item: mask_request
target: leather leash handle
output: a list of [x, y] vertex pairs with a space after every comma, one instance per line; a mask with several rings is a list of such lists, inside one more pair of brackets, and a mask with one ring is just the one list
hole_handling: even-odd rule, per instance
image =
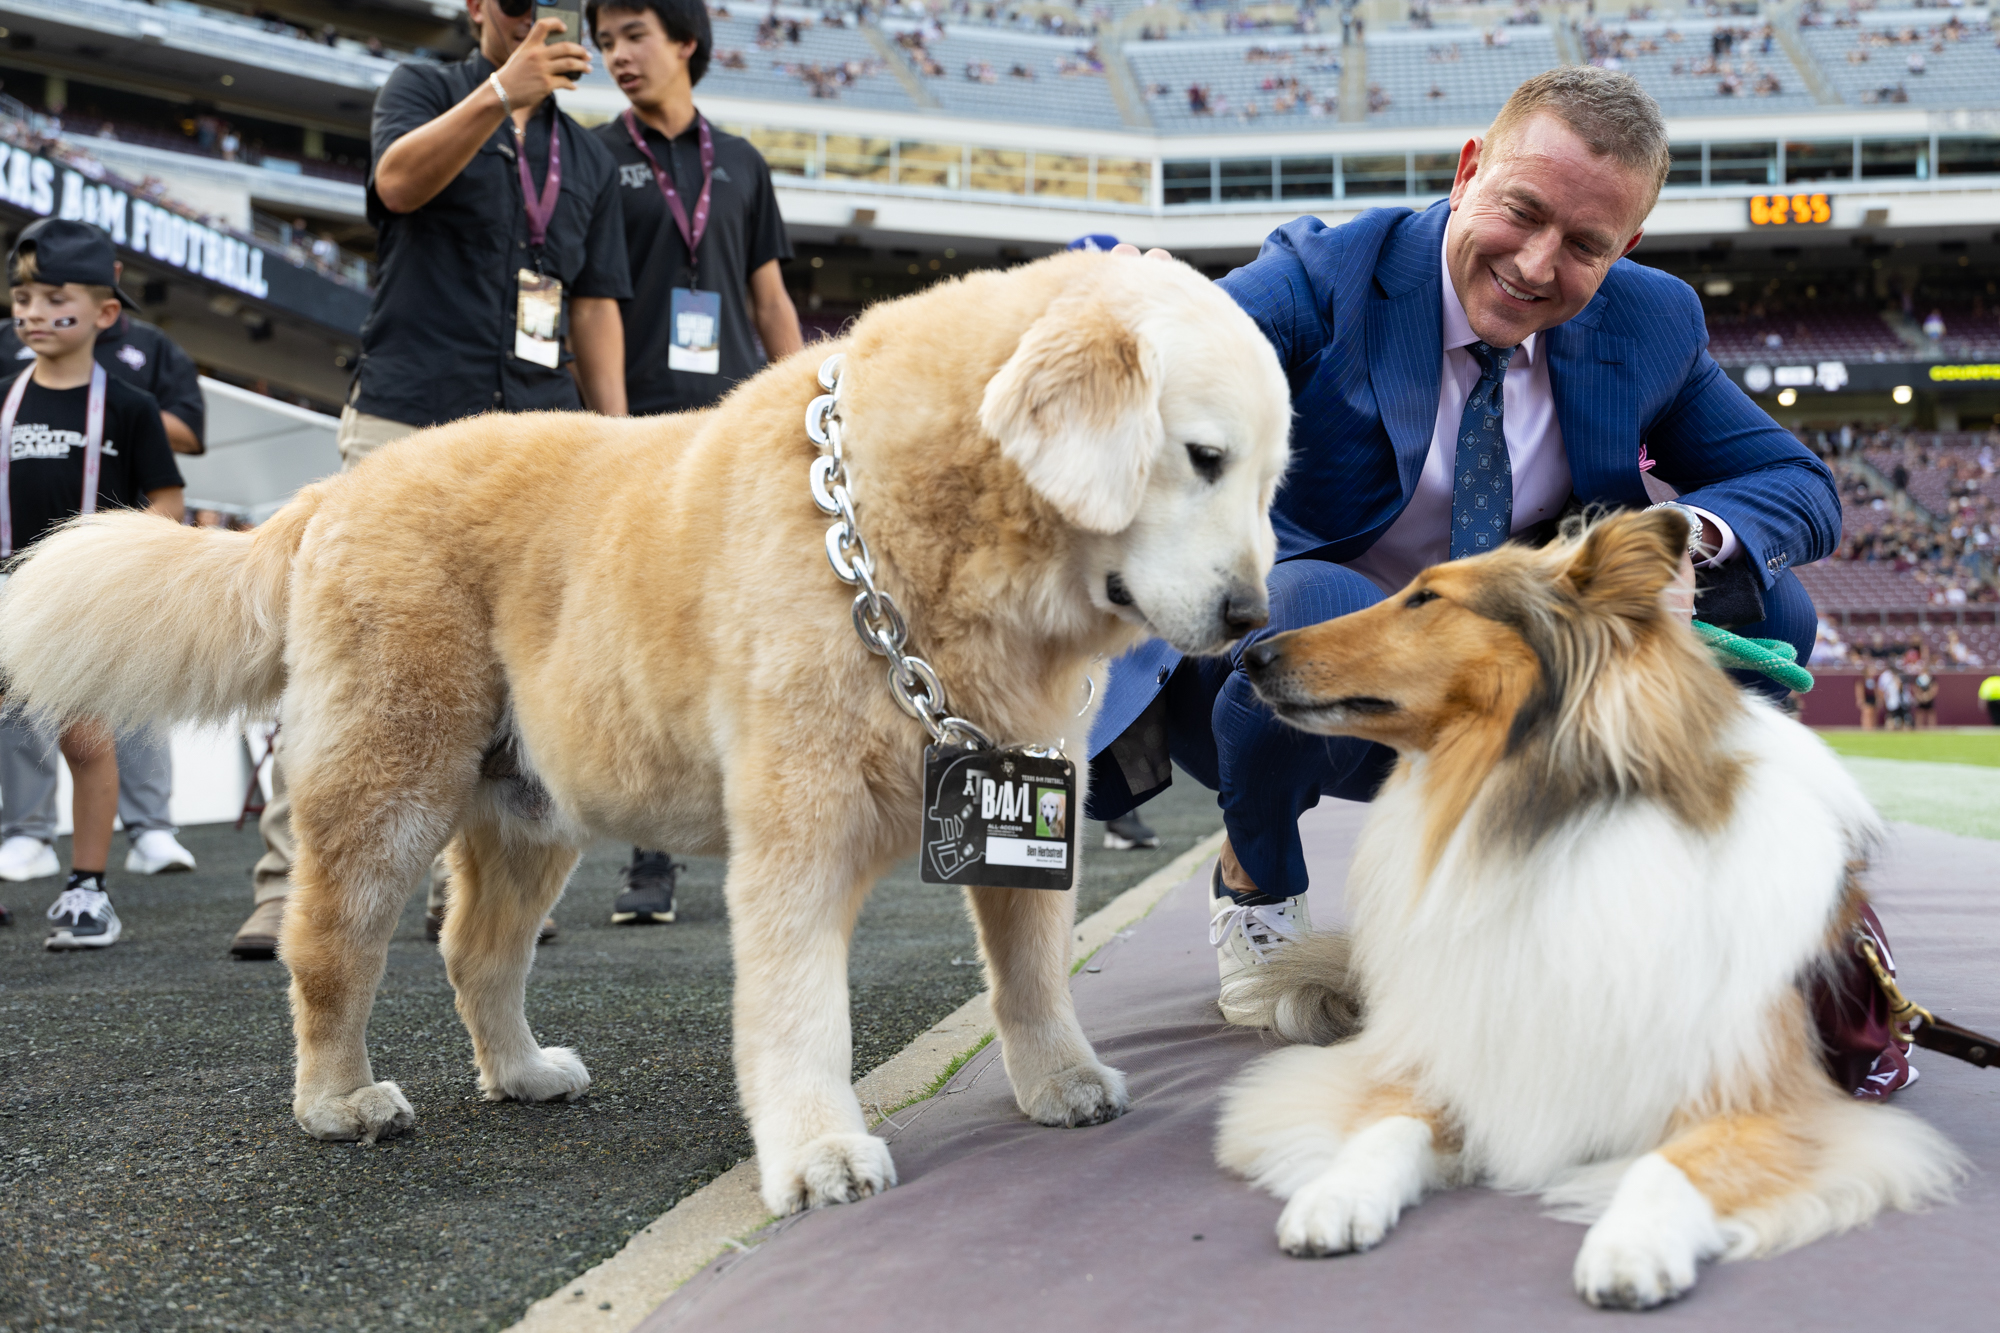
[[1857, 948], [1874, 975], [1890, 1006], [1892, 1029], [1901, 1035], [1908, 1028], [1904, 1041], [1983, 1068], [2000, 1064], [2000, 1042], [1971, 1030], [1938, 1018], [1930, 1011], [1906, 998], [1872, 942], [1865, 938], [1857, 938]]
[[1958, 1025], [1934, 1017], [1919, 1026], [1912, 1035], [1913, 1044], [1983, 1068], [1992, 1067], [2000, 1063], [2000, 1042]]

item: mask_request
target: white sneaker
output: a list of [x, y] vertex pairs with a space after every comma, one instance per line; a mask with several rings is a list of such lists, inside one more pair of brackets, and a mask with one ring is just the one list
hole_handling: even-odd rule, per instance
[[122, 932], [122, 927], [108, 896], [98, 885], [102, 882], [93, 876], [66, 890], [47, 911], [48, 918], [56, 923], [44, 946], [50, 951], [64, 951], [103, 948], [116, 943]]
[[51, 845], [29, 835], [15, 835], [0, 843], [0, 878], [12, 882], [19, 882], [60, 875], [60, 863]]
[[168, 830], [153, 829], [142, 832], [134, 841], [125, 864], [126, 870], [130, 873], [151, 875], [159, 873], [193, 871], [196, 867], [195, 857]]
[[1255, 1011], [1236, 1001], [1234, 994], [1250, 971], [1268, 961], [1281, 948], [1310, 931], [1306, 900], [1302, 895], [1269, 904], [1239, 905], [1222, 890], [1219, 861], [1211, 879], [1212, 905], [1210, 944], [1217, 949], [1220, 975], [1219, 1007], [1226, 1022], [1247, 1026], [1262, 1026]]

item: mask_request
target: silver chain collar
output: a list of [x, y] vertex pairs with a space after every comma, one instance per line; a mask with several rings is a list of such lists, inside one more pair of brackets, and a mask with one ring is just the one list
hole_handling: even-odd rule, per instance
[[994, 741], [974, 723], [950, 713], [945, 690], [935, 670], [923, 658], [904, 652], [909, 626], [891, 595], [876, 585], [873, 557], [860, 531], [848, 483], [839, 406], [844, 355], [835, 354], [819, 367], [818, 382], [826, 392], [810, 401], [804, 420], [809, 438], [824, 451], [809, 467], [809, 485], [816, 507], [836, 520], [825, 532], [825, 553], [834, 575], [844, 583], [861, 589], [852, 603], [852, 622], [859, 638], [872, 653], [889, 659], [888, 686], [899, 707], [923, 724], [935, 743], [964, 744], [977, 749], [994, 749]]

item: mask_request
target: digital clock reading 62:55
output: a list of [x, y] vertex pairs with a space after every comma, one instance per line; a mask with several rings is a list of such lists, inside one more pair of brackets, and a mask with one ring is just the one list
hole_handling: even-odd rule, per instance
[[1831, 218], [1831, 197], [1823, 193], [1790, 195], [1757, 195], [1749, 198], [1749, 215], [1752, 226], [1814, 226], [1827, 224]]

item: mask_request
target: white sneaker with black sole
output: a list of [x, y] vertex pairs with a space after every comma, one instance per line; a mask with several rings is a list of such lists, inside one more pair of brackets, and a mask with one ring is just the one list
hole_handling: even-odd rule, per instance
[[60, 863], [52, 845], [30, 835], [15, 835], [0, 843], [0, 880], [15, 882], [58, 876], [60, 872]]
[[60, 951], [102, 948], [115, 944], [121, 933], [121, 924], [100, 879], [95, 875], [78, 876], [73, 874], [70, 885], [48, 910], [47, 916], [56, 923], [44, 946], [49, 950]]
[[1292, 941], [1305, 935], [1310, 928], [1305, 897], [1297, 896], [1273, 903], [1246, 905], [1237, 903], [1223, 888], [1219, 860], [1212, 872], [1210, 942], [1217, 950], [1220, 976], [1219, 1007], [1226, 1022], [1246, 1026], [1262, 1026], [1258, 1013], [1241, 1002], [1238, 996], [1249, 975]]
[[125, 865], [126, 872], [145, 875], [193, 871], [196, 867], [196, 861], [192, 853], [179, 843], [171, 830], [151, 829], [141, 833], [134, 840]]

